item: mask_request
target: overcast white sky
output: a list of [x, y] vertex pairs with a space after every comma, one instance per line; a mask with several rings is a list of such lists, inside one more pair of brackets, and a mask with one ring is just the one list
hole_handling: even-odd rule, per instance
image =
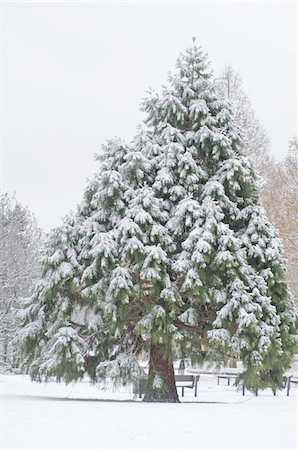
[[297, 6], [294, 2], [214, 3], [208, 2], [190, 3], [125, 3], [7, 2], [2, 4], [2, 55], [3, 95], [2, 101], [3, 191], [15, 192], [18, 199], [32, 210], [42, 227], [47, 230], [59, 224], [62, 217], [80, 201], [86, 180], [97, 169], [92, 155], [100, 150], [100, 146], [106, 139], [117, 136], [130, 141], [142, 116], [138, 108], [141, 99], [149, 87], [158, 88], [166, 80], [167, 72], [173, 68], [178, 54], [191, 44], [191, 37], [196, 35], [198, 43], [208, 52], [216, 75], [228, 63], [241, 73], [245, 89], [251, 100], [257, 116], [268, 132], [273, 154], [280, 159], [286, 152], [289, 139], [296, 134], [297, 112]]

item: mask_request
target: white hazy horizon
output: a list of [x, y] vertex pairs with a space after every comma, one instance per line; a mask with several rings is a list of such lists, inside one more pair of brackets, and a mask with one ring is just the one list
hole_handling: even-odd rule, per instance
[[192, 37], [196, 36], [198, 45], [208, 52], [215, 76], [229, 63], [242, 76], [244, 89], [250, 99], [257, 117], [268, 133], [272, 155], [279, 160], [286, 154], [289, 141], [297, 132], [297, 3], [283, 2], [238, 3], [224, 2], [139, 3], [71, 2], [2, 2], [2, 127], [3, 191], [15, 192], [17, 199], [34, 213], [41, 227], [47, 230], [60, 224], [62, 219], [81, 199], [87, 178], [92, 176], [97, 167], [92, 154], [100, 152], [101, 145], [108, 139], [118, 136], [130, 142], [143, 116], [138, 107], [149, 87], [159, 90], [167, 78], [167, 73], [173, 69], [179, 53], [192, 44]]

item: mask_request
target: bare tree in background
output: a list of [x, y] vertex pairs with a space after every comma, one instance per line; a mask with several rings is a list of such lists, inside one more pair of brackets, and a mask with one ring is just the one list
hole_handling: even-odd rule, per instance
[[298, 152], [298, 145], [297, 138], [293, 138], [290, 142], [287, 156], [282, 161], [273, 163], [270, 174], [271, 182], [266, 184], [263, 193], [263, 202], [269, 216], [272, 221], [279, 230], [280, 237], [282, 238], [287, 262], [287, 281], [298, 305], [298, 231], [297, 227], [298, 209], [298, 166], [297, 162]]
[[21, 298], [29, 295], [31, 285], [40, 274], [39, 256], [42, 236], [41, 232], [37, 225], [36, 221], [28, 209], [22, 206], [14, 197], [5, 194], [0, 197], [0, 362], [8, 366], [18, 366], [18, 348], [14, 340], [16, 334], [17, 324], [17, 311], [19, 307]]
[[255, 165], [255, 168], [264, 181], [266, 182], [268, 171], [271, 165], [271, 159], [269, 151], [269, 141], [265, 130], [256, 117], [249, 99], [243, 89], [243, 84], [240, 75], [230, 66], [226, 66], [219, 77], [215, 81], [217, 91], [230, 102], [233, 110], [234, 119], [237, 125], [241, 130], [243, 135], [243, 139], [245, 143], [245, 152], [247, 156], [251, 157]]
[[230, 65], [223, 69], [221, 74], [215, 81], [218, 92], [228, 100], [232, 106], [235, 123], [242, 131], [245, 144], [245, 153], [252, 158], [256, 169], [262, 181], [261, 186], [261, 199], [270, 219], [279, 230], [279, 234], [283, 242], [287, 264], [287, 281], [298, 305], [298, 285], [297, 281], [298, 255], [297, 233], [298, 193], [297, 146], [297, 139], [295, 138], [290, 142], [288, 155], [282, 162], [276, 162], [270, 155], [270, 147], [266, 132], [256, 117], [249, 99], [244, 91], [241, 77]]

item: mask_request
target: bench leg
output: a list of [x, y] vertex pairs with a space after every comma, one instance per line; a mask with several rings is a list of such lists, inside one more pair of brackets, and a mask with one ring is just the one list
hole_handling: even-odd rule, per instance
[[245, 386], [243, 383], [242, 388], [242, 395], [245, 396]]
[[230, 378], [228, 376], [228, 386], [230, 386]]
[[287, 396], [289, 396], [290, 388], [290, 377], [288, 377], [287, 380]]
[[182, 397], [184, 397], [184, 387], [182, 387]]

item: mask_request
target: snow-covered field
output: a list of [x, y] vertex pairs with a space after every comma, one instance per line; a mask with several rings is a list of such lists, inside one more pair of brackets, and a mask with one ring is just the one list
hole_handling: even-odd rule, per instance
[[288, 449], [297, 449], [297, 391], [293, 387], [290, 397], [286, 397], [286, 391], [279, 392], [275, 398], [269, 390], [261, 392], [258, 398], [248, 393], [245, 397], [232, 386], [216, 385], [216, 379], [211, 376], [202, 378], [199, 383], [197, 400], [193, 396], [193, 391], [187, 388], [185, 398], [181, 404], [147, 404], [134, 400], [130, 388], [123, 388], [116, 392], [92, 386], [84, 382], [68, 385], [51, 383], [45, 384], [31, 383], [27, 376], [6, 375], [1, 377], [1, 449], [139, 449], [184, 449]]

